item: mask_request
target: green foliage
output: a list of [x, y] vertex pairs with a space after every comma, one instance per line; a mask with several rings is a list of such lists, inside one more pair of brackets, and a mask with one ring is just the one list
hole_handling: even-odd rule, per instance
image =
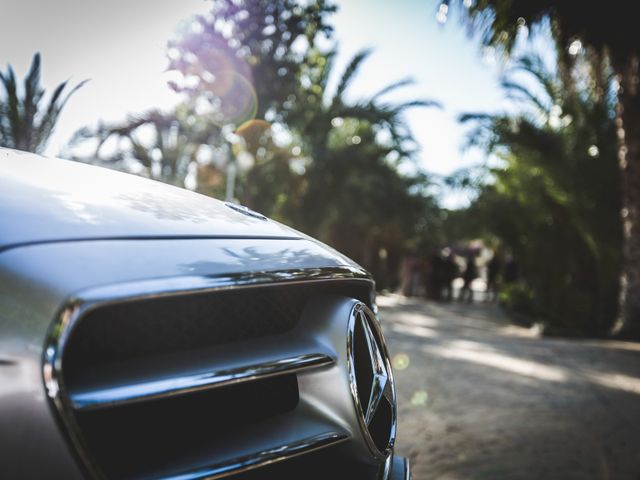
[[291, 224], [300, 208], [300, 201], [304, 187], [304, 175], [300, 172], [296, 172], [290, 164], [301, 161], [292, 152], [290, 148], [280, 146], [273, 140], [273, 131], [267, 122], [253, 121], [246, 124], [236, 131], [238, 138], [234, 144], [236, 158], [249, 162], [251, 166], [241, 170], [237, 183], [236, 196], [242, 203], [275, 219], [286, 223]]
[[[207, 98], [224, 111], [225, 105], [216, 102], [222, 98], [227, 105], [231, 103], [229, 92], [237, 97], [249, 94], [244, 88], [254, 88], [257, 102], [254, 113], [257, 118], [264, 119], [267, 112], [271, 112], [272, 120], [287, 108], [287, 100], [297, 90], [300, 71], [307, 62], [308, 52], [320, 36], [329, 36], [333, 28], [327, 24], [327, 17], [337, 8], [326, 1], [300, 2], [293, 0], [218, 0], [213, 2], [211, 12], [204, 16], [197, 16], [176, 39], [169, 42], [169, 69], [181, 73], [183, 81], [174, 83], [173, 87], [177, 90]], [[239, 125], [250, 118], [227, 113], [221, 116], [220, 122]]]
[[71, 150], [81, 145], [92, 149], [89, 156], [70, 155], [71, 158], [143, 175], [150, 178], [181, 187], [186, 187], [187, 176], [196, 174], [200, 179], [199, 188], [206, 193], [219, 193], [223, 190], [221, 175], [214, 165], [196, 161], [205, 148], [212, 151], [224, 149], [220, 129], [206, 118], [197, 114], [190, 104], [181, 104], [172, 112], [162, 112], [155, 110], [130, 118], [121, 124], [109, 125], [99, 125], [96, 129], [86, 128], [82, 129], [75, 134], [70, 143]]
[[[332, 146], [325, 158], [310, 165], [305, 176], [307, 187], [302, 199], [299, 223], [306, 230], [332, 244], [359, 261], [369, 265], [373, 256], [380, 248], [392, 249], [401, 247], [414, 235], [422, 217], [427, 215], [428, 209], [435, 202], [420, 188], [426, 183], [420, 176], [404, 176], [399, 174], [394, 166], [387, 160], [388, 148], [375, 143], [375, 131], [369, 123], [358, 123], [355, 135], [362, 140], [357, 144], [342, 142]], [[350, 131], [345, 136], [352, 139]]]
[[[596, 56], [580, 56], [565, 75], [562, 68], [549, 71], [538, 57], [528, 56], [516, 62], [515, 69], [520, 75], [517, 80], [511, 71], [503, 86], [521, 99], [521, 113], [515, 117], [507, 115], [464, 115], [462, 120], [473, 125], [472, 140], [500, 159], [500, 166], [486, 170], [488, 182], [480, 187], [478, 196], [465, 214], [476, 220], [468, 225], [476, 228], [475, 232], [495, 236], [514, 253], [523, 270], [526, 286], [533, 294], [530, 304], [553, 326], [594, 334], [604, 334], [611, 326], [616, 314], [621, 257], [622, 234], [620, 216], [620, 175], [617, 166], [615, 124], [612, 108], [613, 75], [607, 62]], [[535, 96], [530, 88], [524, 88], [523, 80], [538, 86], [541, 93]]]
[[537, 317], [539, 309], [536, 304], [536, 301], [534, 293], [526, 284], [518, 283], [505, 285], [501, 290], [499, 296], [499, 303], [509, 310], [526, 316], [530, 319], [534, 319]]
[[82, 86], [86, 81], [81, 82], [64, 95], [63, 95], [68, 82], [64, 82], [58, 85], [47, 102], [44, 101], [45, 91], [40, 84], [41, 76], [41, 62], [40, 53], [35, 53], [29, 71], [25, 77], [22, 89], [18, 85], [13, 68], [9, 65], [5, 73], [0, 71], [0, 84], [4, 90], [0, 92], [0, 146], [18, 149], [23, 151], [42, 152], [56, 125], [59, 116], [70, 96]]
[[[637, 4], [623, 0], [613, 0], [606, 2], [588, 1], [584, 2], [540, 0], [515, 1], [507, 0], [478, 0], [469, 4], [465, 0], [463, 9], [472, 26], [481, 33], [483, 43], [497, 48], [505, 53], [511, 52], [521, 31], [525, 32], [549, 24], [558, 42], [558, 53], [561, 65], [585, 48], [598, 54], [607, 56], [618, 78], [615, 98], [618, 124], [621, 134], [618, 139], [622, 189], [621, 213], [624, 217], [624, 260], [621, 274], [620, 313], [619, 320], [612, 331], [627, 338], [640, 339], [640, 257], [637, 253], [640, 249], [640, 197], [636, 193], [640, 186], [638, 171], [640, 164], [640, 93], [638, 89], [640, 46], [637, 33]], [[449, 6], [450, 0], [442, 0]]]
[[362, 64], [372, 52], [364, 49], [353, 57], [339, 78], [338, 85], [334, 92], [329, 91], [328, 86], [333, 70], [335, 50], [326, 53], [316, 50], [310, 53], [308, 64], [302, 69], [300, 87], [295, 99], [295, 106], [288, 115], [287, 119], [306, 141], [313, 158], [320, 162], [327, 157], [330, 133], [347, 118], [370, 123], [376, 131], [384, 130], [390, 136], [389, 151], [394, 151], [399, 158], [409, 157], [414, 151], [412, 134], [404, 121], [403, 114], [408, 108], [440, 106], [436, 101], [422, 99], [399, 103], [391, 103], [384, 101], [384, 95], [412, 83], [408, 78], [387, 86], [370, 98], [350, 102], [344, 97]]

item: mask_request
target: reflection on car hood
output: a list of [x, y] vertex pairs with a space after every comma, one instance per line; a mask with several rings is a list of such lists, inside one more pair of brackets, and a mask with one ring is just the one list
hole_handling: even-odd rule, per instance
[[0, 148], [0, 250], [19, 245], [34, 243], [71, 240], [121, 238], [301, 238], [299, 233], [277, 223], [245, 214], [227, 207], [224, 203], [189, 191], [139, 177], [89, 165]]

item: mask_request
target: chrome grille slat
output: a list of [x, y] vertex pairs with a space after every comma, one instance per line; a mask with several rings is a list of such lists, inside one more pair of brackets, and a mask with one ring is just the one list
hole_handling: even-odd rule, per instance
[[275, 446], [265, 450], [241, 457], [231, 459], [225, 462], [174, 475], [158, 477], [157, 480], [212, 480], [234, 475], [278, 462], [317, 450], [341, 443], [349, 438], [348, 434], [335, 432], [327, 432], [287, 444]]
[[273, 360], [255, 364], [233, 368], [192, 374], [185, 373], [179, 376], [124, 385], [94, 389], [86, 391], [70, 392], [70, 397], [74, 408], [78, 410], [94, 409], [111, 407], [134, 402], [152, 400], [211, 388], [222, 387], [237, 383], [256, 380], [278, 375], [294, 373], [315, 368], [333, 365], [334, 361], [329, 355], [317, 353], [311, 353]]
[[[155, 480], [190, 475], [194, 478], [220, 478], [245, 473], [247, 465], [253, 468], [269, 465], [263, 460], [282, 460], [305, 452], [300, 452], [289, 446], [295, 446], [303, 440], [328, 436], [338, 444], [350, 437], [350, 432], [331, 418], [327, 418], [313, 406], [301, 399], [297, 408], [274, 417], [263, 419], [240, 426], [221, 436], [214, 422], [207, 421], [209, 434], [195, 445], [187, 436], [192, 429], [188, 426], [176, 434], [182, 439], [180, 443], [189, 443], [189, 447], [179, 446], [178, 451], [158, 450], [138, 441], [137, 438], [121, 438], [116, 446], [106, 438], [110, 434], [102, 430], [94, 435], [108, 434], [101, 440], [108, 451], [106, 456], [98, 459], [103, 466], [109, 460], [118, 457], [121, 451], [131, 451], [136, 459], [135, 465], [129, 464], [119, 466], [106, 472], [106, 478], [114, 478]], [[103, 411], [78, 412], [82, 415], [101, 415]], [[144, 408], [147, 404], [132, 404], [121, 408]], [[160, 433], [166, 427], [162, 426], [155, 429]], [[112, 413], [121, 409], [112, 409], [104, 412]], [[325, 446], [334, 445], [333, 441], [328, 441]], [[281, 455], [272, 456], [279, 450]], [[89, 439], [90, 445], [96, 445]], [[145, 426], [137, 424], [137, 428]]]

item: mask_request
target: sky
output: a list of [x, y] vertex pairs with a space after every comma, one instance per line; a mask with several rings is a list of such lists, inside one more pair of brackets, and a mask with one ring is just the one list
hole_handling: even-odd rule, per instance
[[[24, 77], [34, 52], [41, 51], [43, 63], [43, 85], [50, 90], [68, 78], [72, 85], [88, 77], [89, 82], [72, 97], [62, 114], [46, 153], [56, 156], [77, 129], [96, 124], [99, 120], [116, 121], [153, 107], [167, 108], [178, 99], [166, 85], [166, 43], [179, 23], [193, 14], [207, 12], [209, 4], [202, 0], [125, 0], [100, 1], [92, 0], [0, 0], [0, 66], [4, 69], [9, 62], [19, 77]], [[455, 120], [461, 112], [495, 111], [504, 101], [499, 85], [500, 66], [482, 54], [478, 41], [469, 37], [465, 27], [454, 17], [442, 25], [435, 21], [439, 0], [345, 0], [338, 2], [339, 12], [332, 19], [340, 49], [337, 64], [340, 71], [351, 57], [362, 48], [371, 47], [373, 51], [347, 94], [354, 99], [372, 94], [389, 83], [410, 76], [416, 84], [388, 98], [394, 100], [421, 98], [436, 100], [443, 105], [443, 109], [429, 108], [415, 109], [407, 113], [407, 119], [419, 145], [418, 164], [430, 172], [443, 176], [461, 167], [482, 161], [480, 152], [462, 150], [466, 130]], [[451, 206], [464, 201], [450, 194], [443, 200]]]
[[372, 47], [373, 51], [354, 83], [353, 98], [372, 94], [387, 84], [408, 76], [417, 83], [392, 99], [424, 98], [441, 102], [443, 108], [422, 108], [409, 111], [407, 118], [421, 149], [418, 159], [421, 165], [429, 171], [440, 174], [450, 173], [458, 168], [481, 160], [476, 152], [464, 152], [461, 148], [465, 139], [465, 128], [456, 121], [459, 114], [465, 112], [493, 112], [503, 104], [503, 96], [499, 86], [500, 66], [483, 55], [478, 41], [469, 37], [466, 27], [456, 18], [451, 18], [442, 26], [435, 19], [439, 1], [411, 0], [352, 0], [342, 2], [334, 23], [340, 46], [341, 59], [344, 65], [361, 47]]

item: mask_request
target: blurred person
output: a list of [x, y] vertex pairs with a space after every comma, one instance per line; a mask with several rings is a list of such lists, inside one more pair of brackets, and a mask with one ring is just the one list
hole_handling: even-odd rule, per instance
[[487, 281], [486, 292], [487, 296], [486, 298], [488, 302], [494, 302], [497, 300], [499, 292], [499, 285], [500, 277], [502, 272], [503, 264], [500, 253], [496, 250], [487, 265]]
[[418, 282], [420, 277], [420, 262], [414, 251], [410, 251], [402, 260], [400, 273], [401, 283], [400, 290], [402, 295], [409, 297], [416, 295]]
[[425, 267], [425, 298], [440, 301], [442, 300], [443, 280], [444, 260], [436, 248], [430, 250]]
[[471, 288], [471, 284], [478, 276], [478, 271], [476, 263], [476, 253], [474, 250], [470, 250], [466, 256], [466, 262], [465, 269], [462, 276], [464, 282], [459, 297], [459, 301], [463, 302], [472, 303], [473, 301], [473, 292]]
[[453, 282], [459, 273], [458, 266], [455, 261], [454, 255], [449, 247], [443, 249], [442, 283], [443, 287], [443, 300], [450, 303], [453, 299]]

